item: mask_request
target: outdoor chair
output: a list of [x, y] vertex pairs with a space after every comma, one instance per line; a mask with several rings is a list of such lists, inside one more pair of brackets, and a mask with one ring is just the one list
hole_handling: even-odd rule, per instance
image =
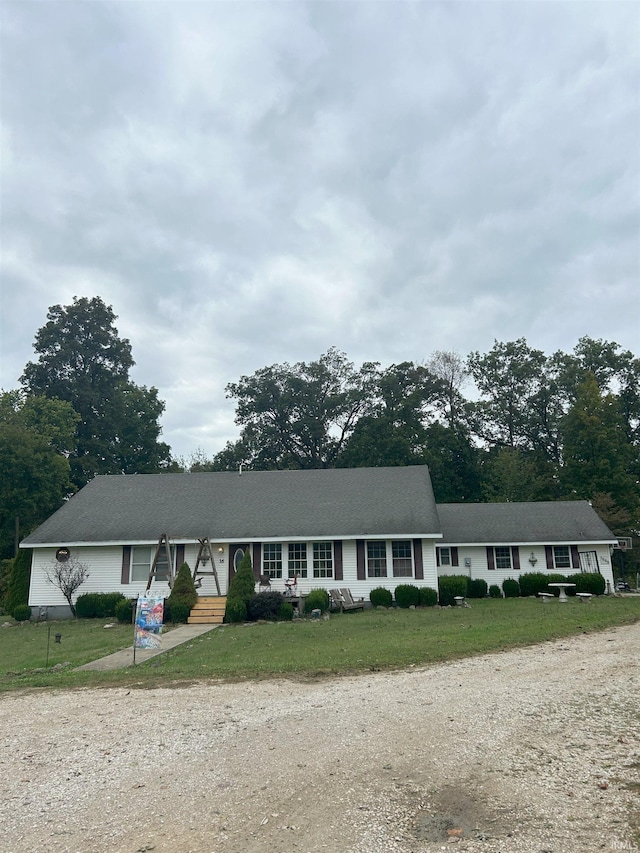
[[258, 585], [259, 583], [259, 592], [271, 589], [271, 581], [269, 575], [262, 574], [259, 577]]
[[348, 588], [340, 588], [340, 593], [343, 601], [342, 608], [343, 611], [348, 610], [355, 610], [360, 609], [364, 610], [365, 604], [364, 598], [354, 599], [351, 592]]
[[341, 594], [338, 589], [329, 589], [330, 602], [330, 606], [332, 610], [338, 609], [342, 611], [344, 602]]

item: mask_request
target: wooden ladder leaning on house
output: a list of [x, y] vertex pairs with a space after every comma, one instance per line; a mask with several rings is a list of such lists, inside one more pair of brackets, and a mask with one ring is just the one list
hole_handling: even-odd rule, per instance
[[170, 588], [172, 589], [175, 576], [168, 536], [163, 533], [159, 538], [150, 570], [146, 591], [148, 592], [154, 579], [158, 579], [158, 565], [162, 556], [166, 559], [166, 568], [163, 561], [161, 566], [162, 570], [162, 580], [166, 579]]
[[[213, 551], [209, 537], [198, 538], [199, 547], [193, 572], [193, 579], [196, 587], [200, 587], [202, 582], [203, 577], [212, 576], [214, 577], [218, 597], [222, 596]], [[211, 570], [206, 570], [200, 567], [205, 565], [210, 562]]]

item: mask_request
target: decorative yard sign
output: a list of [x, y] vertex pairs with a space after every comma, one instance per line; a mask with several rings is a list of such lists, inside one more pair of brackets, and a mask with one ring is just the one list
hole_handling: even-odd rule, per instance
[[134, 648], [153, 649], [159, 648], [161, 644], [161, 633], [163, 621], [163, 597], [156, 595], [147, 595], [139, 594], [137, 601], [134, 634]]

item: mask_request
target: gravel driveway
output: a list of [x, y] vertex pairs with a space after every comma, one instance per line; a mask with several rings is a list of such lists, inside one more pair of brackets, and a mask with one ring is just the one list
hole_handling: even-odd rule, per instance
[[6, 695], [0, 698], [0, 820], [0, 849], [9, 853], [80, 851], [84, 853], [286, 853], [293, 851], [396, 853], [450, 850], [489, 853], [609, 853], [638, 850], [640, 819], [640, 629], [638, 625], [437, 666], [311, 682], [274, 681], [206, 684], [173, 689], [135, 690], [112, 689]]

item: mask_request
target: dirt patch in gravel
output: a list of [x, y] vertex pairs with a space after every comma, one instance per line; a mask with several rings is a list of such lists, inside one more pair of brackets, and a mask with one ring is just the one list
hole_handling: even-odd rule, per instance
[[640, 624], [605, 632], [438, 666], [304, 683], [287, 681], [199, 684], [180, 690], [90, 690], [6, 695], [0, 699], [0, 850], [9, 853], [214, 853], [322, 853], [432, 853], [443, 850], [507, 853], [605, 853], [638, 851], [640, 816]]

